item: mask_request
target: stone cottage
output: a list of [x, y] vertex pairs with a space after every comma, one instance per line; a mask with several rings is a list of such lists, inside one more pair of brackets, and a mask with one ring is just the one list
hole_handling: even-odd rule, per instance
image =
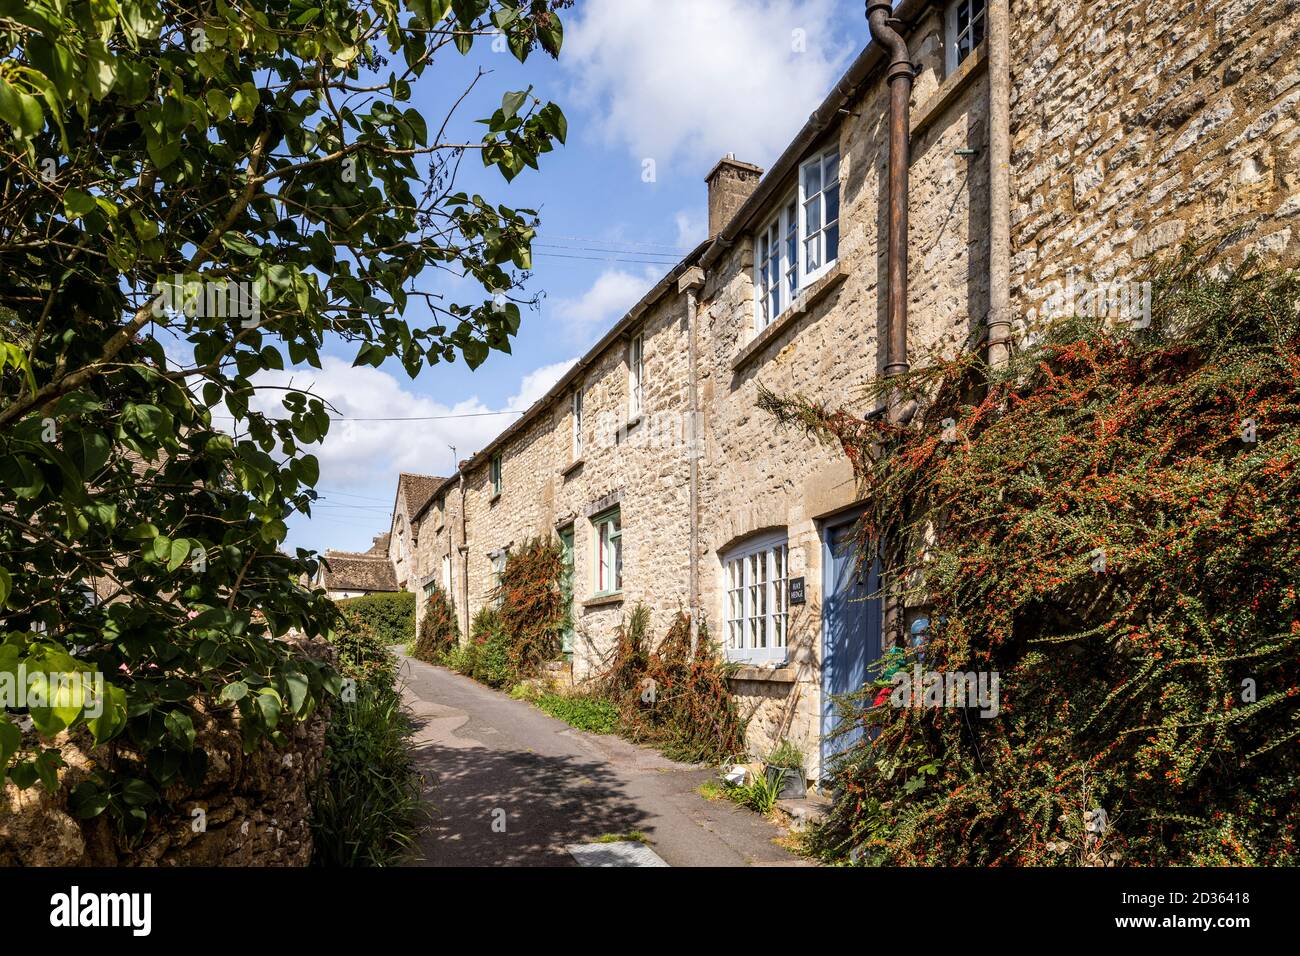
[[389, 555], [390, 544], [389, 535], [385, 533], [374, 537], [371, 549], [366, 552], [348, 552], [329, 549], [323, 554], [324, 560], [318, 572], [316, 586], [324, 588], [329, 599], [340, 600], [375, 593], [394, 593], [404, 589], [398, 585]]
[[863, 50], [769, 171], [726, 156], [708, 175], [709, 238], [662, 278], [540, 401], [433, 490], [411, 517], [416, 588], [445, 585], [464, 631], [487, 597], [510, 548], [537, 534], [561, 541], [574, 567], [574, 629], [568, 648], [578, 681], [600, 670], [618, 623], [638, 601], [650, 606], [655, 636], [684, 608], [740, 666], [732, 685], [749, 717], [749, 746], [758, 755], [785, 738], [802, 748], [816, 780], [836, 717], [829, 697], [861, 685], [870, 660], [909, 631], [918, 610], [889, 606], [879, 595], [879, 569], [844, 547], [862, 495], [845, 460], [797, 434], [780, 430], [754, 406], [760, 384], [863, 415], [901, 412], [865, 406], [860, 390], [867, 380], [957, 349], [983, 349], [994, 363], [1071, 291], [1128, 287], [1141, 280], [1147, 261], [1190, 237], [1221, 237], [1225, 254], [1295, 263], [1300, 253], [1300, 0], [903, 0], [868, 6]]
[[387, 556], [392, 565], [397, 589], [414, 591], [415, 556], [418, 539], [418, 529], [411, 517], [421, 512], [432, 496], [435, 489], [444, 479], [418, 474], [400, 473], [398, 479], [387, 542]]

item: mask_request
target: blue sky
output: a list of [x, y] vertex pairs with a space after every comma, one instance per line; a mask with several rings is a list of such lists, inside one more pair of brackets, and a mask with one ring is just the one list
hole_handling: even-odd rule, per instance
[[[515, 419], [512, 414], [486, 414], [527, 408], [688, 249], [705, 237], [707, 217], [703, 177], [725, 152], [766, 167], [774, 160], [868, 39], [862, 2], [849, 0], [580, 0], [565, 14], [565, 45], [558, 62], [538, 52], [525, 65], [481, 39], [463, 60], [452, 51], [413, 85], [413, 105], [431, 119], [443, 117], [448, 96], [458, 95], [477, 68], [491, 70], [459, 111], [447, 137], [480, 138], [475, 119], [491, 115], [504, 91], [533, 86], [537, 95], [560, 105], [568, 119], [568, 144], [542, 157], [540, 172], [529, 169], [509, 184], [470, 155], [462, 163], [459, 186], [497, 203], [539, 210], [542, 219], [528, 291], [543, 296], [538, 311], [526, 311], [511, 355], [496, 353], [472, 373], [462, 362], [429, 368], [412, 381], [396, 361], [375, 368], [351, 368], [354, 350], [341, 345], [326, 349], [323, 369], [293, 369], [293, 380], [327, 397], [347, 420], [336, 420], [319, 449], [321, 499], [310, 520], [298, 515], [290, 523], [289, 548], [365, 550], [373, 536], [387, 530], [398, 471], [445, 475], [453, 469], [452, 445], [463, 460]], [[456, 301], [482, 301], [482, 291], [432, 275], [420, 287], [439, 289]], [[466, 416], [417, 422], [360, 420], [443, 415]]]

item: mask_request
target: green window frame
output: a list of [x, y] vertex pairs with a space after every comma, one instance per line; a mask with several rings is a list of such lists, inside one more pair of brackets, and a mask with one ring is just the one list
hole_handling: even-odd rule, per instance
[[614, 507], [592, 518], [593, 536], [593, 567], [595, 596], [601, 596], [621, 593], [623, 581], [623, 553], [621, 515], [620, 508]]

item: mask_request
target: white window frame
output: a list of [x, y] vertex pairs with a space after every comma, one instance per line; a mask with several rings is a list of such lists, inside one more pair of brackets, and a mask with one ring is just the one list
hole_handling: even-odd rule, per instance
[[[799, 176], [799, 224], [800, 288], [807, 286], [828, 272], [837, 260], [840, 234], [841, 183], [839, 176], [839, 149], [837, 144], [800, 165]], [[817, 171], [817, 190], [810, 192], [808, 174], [814, 167]], [[833, 231], [835, 236], [833, 255], [828, 250], [827, 236]], [[835, 197], [834, 210], [830, 209], [828, 196], [832, 191]], [[812, 264], [810, 252], [816, 250], [816, 265]], [[814, 209], [816, 214], [816, 229], [811, 228]]]
[[497, 497], [501, 495], [503, 488], [503, 480], [502, 475], [503, 467], [502, 456], [500, 452], [494, 453], [490, 461], [490, 479], [493, 491], [492, 497]]
[[[945, 46], [945, 72], [950, 75], [974, 52], [987, 34], [987, 0], [954, 0], [948, 6], [946, 13]], [[968, 14], [967, 26], [961, 30], [958, 25], [960, 13], [964, 7]], [[963, 53], [960, 48], [963, 39], [967, 42], [967, 48]]]
[[[754, 335], [759, 334], [791, 307], [801, 291], [826, 274], [838, 260], [841, 225], [842, 186], [839, 174], [839, 147], [835, 144], [799, 165], [797, 187], [783, 199], [778, 209], [754, 236]], [[809, 173], [816, 167], [818, 189], [809, 192]], [[828, 255], [828, 236], [833, 232], [835, 237], [833, 255]], [[816, 264], [810, 268], [810, 250]], [[810, 222], [815, 222], [817, 229], [809, 230]], [[828, 213], [835, 216], [828, 221]]]
[[788, 540], [784, 532], [752, 540], [725, 553], [722, 558], [723, 588], [723, 619], [725, 626], [725, 652], [728, 660], [756, 664], [784, 664], [787, 659], [789, 630], [788, 582], [790, 577]]
[[451, 593], [451, 558], [450, 554], [443, 554], [441, 564], [441, 571], [442, 587], [449, 597]]
[[593, 593], [597, 597], [622, 593], [622, 576], [623, 556], [621, 510], [617, 505], [591, 518], [593, 533]]
[[628, 407], [629, 421], [635, 420], [643, 414], [644, 408], [645, 364], [645, 337], [643, 332], [639, 332], [630, 339], [628, 346]]
[[574, 461], [581, 459], [583, 452], [583, 441], [582, 422], [584, 390], [582, 386], [578, 386], [574, 391], [571, 398], [572, 436], [572, 457]]
[[[801, 284], [798, 230], [798, 197], [796, 192], [791, 192], [782, 203], [778, 211], [756, 235], [754, 246], [755, 264], [755, 334], [762, 331], [789, 308]], [[775, 302], [772, 297], [774, 290], [776, 295]], [[775, 280], [775, 291], [772, 285]]]

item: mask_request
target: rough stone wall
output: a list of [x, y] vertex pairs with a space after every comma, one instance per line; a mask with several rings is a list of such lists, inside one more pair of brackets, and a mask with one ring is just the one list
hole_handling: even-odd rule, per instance
[[398, 586], [402, 589], [418, 593], [418, 582], [415, 570], [415, 555], [411, 543], [412, 529], [403, 483], [399, 477], [393, 516], [390, 526], [388, 557], [393, 566]]
[[[201, 786], [193, 790], [178, 782], [162, 794], [172, 810], [151, 817], [144, 833], [130, 841], [120, 835], [106, 813], [87, 821], [78, 820], [68, 812], [68, 795], [106, 755], [92, 748], [88, 733], [61, 733], [53, 742], [68, 765], [58, 771], [59, 788], [50, 794], [39, 783], [23, 791], [6, 779], [0, 799], [0, 866], [307, 866], [312, 856], [310, 784], [322, 770], [327, 714], [318, 712], [289, 729], [289, 744], [280, 750], [265, 743], [251, 755], [244, 755], [238, 725], [229, 715], [196, 714], [196, 743], [209, 753], [209, 769]], [[314, 656], [331, 656], [330, 646], [318, 642], [300, 642], [305, 652]], [[129, 761], [132, 755], [118, 746], [113, 759]], [[196, 808], [203, 810], [202, 829], [196, 831]]]
[[413, 572], [410, 587], [417, 595], [416, 628], [417, 634], [424, 611], [423, 584], [430, 580], [443, 587], [443, 555], [451, 555], [451, 584], [449, 596], [462, 632], [466, 631], [466, 622], [463, 618], [464, 600], [461, 586], [460, 529], [459, 489], [454, 483], [437, 495], [420, 517], [415, 528], [416, 537], [412, 560]]
[[[614, 630], [639, 602], [651, 610], [650, 633], [656, 642], [666, 633], [677, 611], [689, 606], [689, 544], [690, 540], [688, 338], [685, 298], [673, 290], [647, 311], [638, 328], [644, 337], [645, 378], [642, 417], [629, 426], [627, 346], [620, 341], [595, 358], [582, 377], [584, 389], [584, 447], [581, 465], [556, 478], [555, 521], [573, 522], [575, 554], [574, 597], [575, 613], [574, 674], [579, 681], [602, 670], [614, 643]], [[622, 522], [623, 586], [621, 602], [594, 599], [597, 558], [592, 513], [616, 497]], [[571, 436], [570, 406], [566, 401], [557, 433], [563, 462], [568, 460]]]
[[[732, 685], [749, 720], [748, 745], [759, 756], [787, 738], [805, 753], [812, 776], [818, 770], [821, 715], [822, 537], [825, 521], [853, 504], [859, 495], [844, 456], [791, 430], [779, 429], [756, 405], [759, 382], [779, 394], [795, 394], [863, 415], [872, 410], [861, 388], [884, 368], [886, 242], [887, 91], [878, 73], [849, 107], [851, 114], [817, 149], [839, 141], [842, 198], [839, 267], [845, 275], [742, 366], [733, 369], [733, 358], [754, 337], [753, 244], [743, 242], [715, 266], [705, 290], [701, 377], [708, 439], [700, 492], [702, 539], [699, 561], [703, 608], [720, 640], [725, 636], [725, 553], [761, 532], [786, 531], [790, 577], [804, 577], [806, 603], [789, 608], [789, 664], [774, 673], [747, 667]], [[923, 67], [913, 93], [914, 133], [910, 214], [909, 356], [913, 363], [923, 362], [931, 349], [951, 353], [977, 334], [988, 308], [986, 73], [976, 67], [949, 81], [943, 74], [940, 18], [927, 16], [908, 39], [915, 58]]]
[[[571, 524], [574, 532], [574, 677], [580, 681], [601, 671], [613, 644], [615, 628], [639, 601], [651, 608], [653, 635], [662, 637], [676, 612], [688, 604], [688, 545], [689, 539], [687, 341], [684, 299], [672, 292], [648, 311], [637, 327], [644, 335], [644, 410], [638, 422], [628, 423], [627, 339], [620, 339], [590, 358], [580, 381], [584, 391], [582, 457], [576, 462], [573, 455], [571, 390], [537, 413], [529, 424], [497, 449], [502, 454], [502, 493], [494, 499], [488, 454], [466, 473], [468, 533], [469, 617], [490, 601], [493, 584], [492, 555], [535, 536], [550, 538]], [[623, 588], [621, 597], [595, 599], [594, 529], [591, 523], [598, 502], [619, 505], [623, 532]]]
[[1254, 250], [1270, 260], [1294, 264], [1300, 257], [1300, 125], [1300, 2], [1296, 0], [1071, 0], [1016, 0], [1012, 4], [1012, 296], [1027, 307], [1040, 300], [1053, 282], [1065, 283], [1072, 268], [1079, 283], [1140, 280], [1147, 256], [1170, 252], [1180, 240], [1233, 234], [1225, 244], [1232, 258]]

